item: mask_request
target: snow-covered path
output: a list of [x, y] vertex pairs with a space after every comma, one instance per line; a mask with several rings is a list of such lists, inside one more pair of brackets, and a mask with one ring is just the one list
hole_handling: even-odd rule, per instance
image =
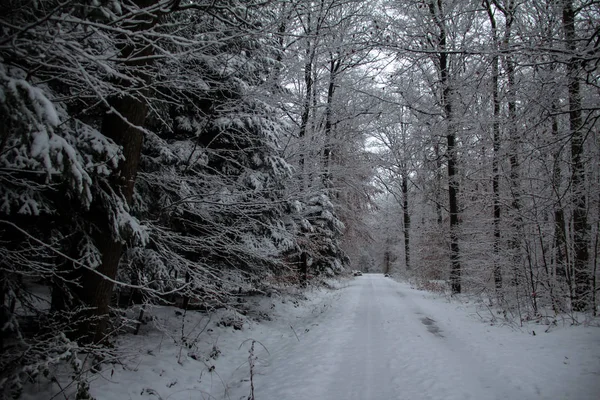
[[[164, 325], [161, 331], [148, 324], [145, 334], [122, 336], [119, 345], [121, 353], [131, 355], [124, 362], [105, 369], [92, 378], [92, 395], [99, 400], [129, 399], [152, 400], [188, 400], [193, 399], [248, 400], [250, 391], [249, 349], [255, 340], [253, 377], [255, 400], [490, 400], [494, 399], [537, 400], [600, 400], [600, 327], [572, 326], [567, 318], [549, 326], [530, 322], [522, 327], [503, 325], [499, 319], [494, 327], [484, 319], [491, 316], [484, 305], [447, 300], [442, 296], [413, 289], [408, 285], [377, 274], [370, 274], [350, 280], [342, 280], [337, 290], [314, 289], [299, 295], [256, 298], [258, 308], [269, 310], [273, 320], [246, 321], [242, 330], [219, 324], [232, 311], [224, 310], [211, 321], [204, 313], [189, 313], [185, 319], [172, 306], [153, 310], [157, 323]], [[182, 333], [188, 338], [197, 340], [186, 346]]]
[[[380, 275], [366, 275], [354, 280], [330, 309], [314, 319], [296, 342], [266, 341], [271, 354], [260, 354], [255, 381], [255, 396], [257, 400], [277, 400], [313, 399], [317, 400], [470, 399], [600, 399], [600, 360], [599, 356], [600, 338], [596, 331], [572, 331], [564, 340], [564, 348], [554, 348], [563, 337], [554, 337], [551, 344], [544, 339], [543, 327], [536, 336], [500, 327], [489, 327], [440, 299], [433, 300], [420, 292]], [[596, 355], [585, 357], [586, 348]]]

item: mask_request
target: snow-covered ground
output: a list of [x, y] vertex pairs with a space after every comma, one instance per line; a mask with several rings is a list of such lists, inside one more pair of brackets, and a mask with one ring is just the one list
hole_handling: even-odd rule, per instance
[[318, 400], [521, 399], [551, 399], [600, 400], [600, 328], [557, 324], [546, 332], [547, 326], [530, 326], [520, 329], [506, 325], [492, 326], [473, 314], [473, 306], [454, 302], [375, 274], [348, 281], [337, 290], [315, 290], [307, 294], [308, 299], [298, 300], [291, 296], [257, 299], [256, 309], [269, 309], [273, 319], [256, 322], [245, 321], [241, 331], [229, 326], [216, 326], [219, 321], [244, 321], [237, 315], [228, 316], [222, 313], [210, 320], [196, 313], [188, 313], [182, 330], [183, 315], [176, 315], [173, 307], [154, 311], [158, 322], [164, 325], [162, 332], [146, 325], [144, 335], [122, 337], [119, 347], [131, 356], [120, 365], [106, 369], [91, 383], [92, 393], [98, 400], [129, 399], [247, 399], [251, 392], [249, 352], [254, 342], [252, 378], [255, 400]]

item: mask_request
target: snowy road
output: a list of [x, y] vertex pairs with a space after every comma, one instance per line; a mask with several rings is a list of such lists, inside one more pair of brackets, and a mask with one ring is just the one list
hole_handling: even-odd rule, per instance
[[[185, 400], [196, 399], [245, 400], [250, 398], [249, 348], [255, 339], [253, 379], [256, 400], [539, 400], [600, 400], [600, 328], [591, 326], [572, 326], [568, 318], [558, 318], [555, 326], [530, 322], [522, 327], [504, 324], [499, 320], [492, 326], [489, 321], [491, 316], [483, 304], [449, 301], [443, 296], [413, 289], [407, 284], [373, 274], [334, 284], [344, 286], [334, 290], [319, 288], [293, 295], [256, 298], [256, 306], [269, 312], [272, 320], [246, 321], [241, 331], [219, 323], [223, 317], [231, 316], [231, 310], [224, 310], [211, 321], [204, 313], [189, 313], [185, 319], [172, 306], [153, 310], [159, 329], [147, 324], [145, 334], [122, 336], [119, 346], [125, 362], [106, 369], [92, 378], [92, 393], [95, 399]], [[193, 346], [182, 346], [182, 330], [187, 337], [199, 339]]]
[[[304, 327], [299, 341], [267, 344], [271, 355], [259, 355], [259, 366], [255, 379], [255, 395], [257, 400], [325, 400], [462, 399], [573, 399], [579, 400], [600, 398], [600, 360], [597, 356], [600, 341], [596, 331], [572, 331], [568, 336], [544, 337], [543, 327], [536, 336], [502, 327], [491, 327], [468, 316], [465, 311], [440, 299], [432, 299], [424, 292], [419, 292], [380, 275], [366, 275], [352, 281], [332, 307], [315, 318], [308, 327]], [[585, 354], [587, 349], [596, 355]], [[557, 345], [567, 348], [555, 349]]]

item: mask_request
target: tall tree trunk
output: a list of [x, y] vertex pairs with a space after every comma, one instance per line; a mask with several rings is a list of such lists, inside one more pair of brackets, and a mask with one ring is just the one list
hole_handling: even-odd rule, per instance
[[563, 0], [563, 16], [562, 20], [567, 49], [572, 54], [567, 63], [567, 77], [569, 104], [569, 112], [572, 174], [571, 179], [573, 202], [574, 263], [573, 270], [575, 288], [572, 301], [573, 311], [585, 311], [589, 307], [590, 277], [588, 262], [589, 258], [588, 247], [589, 237], [586, 207], [587, 202], [585, 184], [585, 167], [582, 157], [584, 138], [581, 130], [582, 126], [582, 119], [580, 85], [578, 77], [579, 69], [576, 52], [577, 51], [575, 27], [575, 14], [572, 0]]
[[441, 173], [443, 165], [442, 161], [442, 157], [440, 153], [440, 145], [438, 142], [437, 137], [434, 144], [434, 153], [436, 166], [435, 171], [435, 199], [436, 221], [439, 228], [441, 229], [443, 223], [442, 202], [442, 177]]
[[329, 79], [327, 95], [327, 99], [325, 115], [325, 133], [322, 164], [323, 169], [322, 176], [322, 182], [325, 188], [331, 188], [331, 170], [332, 145], [333, 140], [332, 136], [333, 122], [333, 103], [336, 85], [336, 77], [341, 65], [341, 60], [336, 60], [332, 57], [330, 61]]
[[502, 273], [499, 261], [500, 239], [501, 239], [500, 228], [501, 209], [500, 202], [499, 184], [500, 178], [499, 163], [501, 139], [500, 138], [500, 108], [499, 85], [499, 56], [500, 46], [497, 31], [497, 24], [489, 0], [486, 0], [486, 8], [490, 22], [494, 47], [494, 54], [492, 58], [492, 91], [493, 113], [492, 131], [493, 137], [492, 174], [493, 210], [493, 228], [494, 232], [493, 255], [493, 270], [496, 293], [498, 301], [502, 301]]
[[[596, 223], [596, 227], [595, 238], [593, 248], [593, 252], [594, 256], [593, 258], [592, 281], [592, 289], [591, 287], [592, 296], [591, 305], [593, 316], [597, 316], [597, 308], [598, 304], [597, 299], [597, 279], [598, 267], [600, 255], [599, 253], [600, 249], [600, 219], [598, 219]], [[600, 191], [598, 194], [598, 212], [600, 215]]]
[[411, 270], [410, 257], [410, 224], [411, 224], [409, 211], [408, 200], [408, 179], [407, 172], [405, 169], [402, 176], [402, 181], [401, 185], [402, 189], [403, 227], [404, 239], [405, 261], [406, 270], [409, 271]]
[[[557, 274], [566, 278], [566, 265], [567, 251], [566, 236], [564, 216], [564, 211], [561, 202], [562, 195], [561, 190], [561, 183], [562, 169], [560, 165], [561, 159], [561, 149], [559, 148], [554, 152], [553, 157], [552, 184], [554, 193], [557, 199], [554, 206], [555, 237], [556, 259], [556, 264]], [[553, 140], [558, 140], [559, 134], [558, 119], [553, 115], [551, 127]], [[558, 109], [556, 102], [554, 100], [551, 107], [553, 114], [557, 113]]]
[[387, 248], [387, 242], [386, 244], [386, 249], [384, 253], [384, 274], [389, 274], [391, 271], [391, 259], [390, 252]]
[[[570, 297], [573, 297], [573, 286], [570, 260], [567, 243], [567, 235], [565, 222], [564, 209], [562, 203], [563, 196], [561, 189], [562, 169], [560, 165], [561, 159], [561, 147], [554, 152], [553, 157], [552, 185], [556, 200], [554, 206], [554, 243], [555, 275], [564, 279], [567, 285]], [[557, 117], [553, 116], [551, 127], [553, 139], [558, 141], [559, 133], [559, 129]], [[553, 100], [552, 107], [553, 114], [557, 114], [558, 108], [556, 101]]]
[[[507, 127], [509, 135], [509, 162], [510, 166], [509, 181], [512, 199], [511, 206], [513, 214], [512, 219], [512, 229], [509, 240], [511, 251], [510, 257], [512, 268], [516, 270], [523, 265], [521, 245], [522, 233], [521, 198], [520, 165], [519, 156], [521, 138], [518, 133], [517, 122], [516, 91], [515, 68], [511, 53], [512, 27], [514, 20], [514, 14], [517, 6], [515, 0], [492, 0], [497, 9], [501, 11], [504, 16], [505, 22], [503, 40], [500, 48], [504, 51], [503, 61], [507, 79], [507, 106], [508, 110]], [[520, 276], [515, 272], [515, 277]], [[518, 286], [518, 280], [514, 282]]]
[[409, 157], [409, 153], [407, 144], [408, 128], [408, 123], [404, 121], [405, 116], [405, 112], [404, 108], [401, 108], [401, 121], [400, 125], [401, 139], [401, 152], [396, 156], [397, 162], [400, 168], [401, 180], [402, 203], [403, 221], [404, 248], [405, 258], [405, 266], [407, 271], [411, 271], [410, 252], [410, 235], [411, 221], [409, 209], [409, 192], [408, 187], [409, 174], [407, 165]]
[[514, 20], [515, 4], [514, 0], [507, 0], [502, 10], [505, 17], [505, 27], [503, 45], [505, 53], [504, 57], [504, 61], [507, 79], [507, 92], [508, 118], [507, 123], [509, 135], [509, 156], [510, 170], [509, 177], [512, 200], [511, 208], [514, 214], [512, 220], [513, 229], [510, 240], [512, 254], [511, 259], [512, 267], [516, 269], [523, 265], [521, 245], [523, 227], [522, 227], [521, 204], [521, 192], [520, 169], [519, 152], [521, 148], [521, 138], [518, 133], [517, 120], [516, 95], [515, 66], [510, 51], [512, 35], [512, 25]]
[[447, 35], [442, 0], [432, 0], [429, 5], [430, 12], [439, 30], [438, 45], [439, 50], [438, 59], [442, 91], [442, 104], [444, 111], [444, 115], [447, 125], [447, 133], [446, 137], [447, 141], [447, 165], [450, 221], [450, 258], [451, 262], [450, 279], [452, 293], [457, 294], [461, 292], [461, 272], [460, 255], [458, 239], [458, 229], [459, 223], [458, 212], [458, 198], [459, 186], [456, 169], [457, 160], [456, 137], [456, 123], [454, 119], [452, 99], [452, 93], [449, 69], [449, 55], [447, 49]]
[[[308, 148], [306, 141], [311, 108], [311, 101], [313, 90], [313, 64], [315, 56], [315, 50], [312, 41], [312, 10], [309, 9], [307, 13], [305, 33], [306, 37], [306, 41], [304, 67], [304, 78], [305, 90], [302, 109], [299, 133], [300, 145], [299, 163], [300, 169], [300, 184], [305, 193], [308, 189], [308, 172], [306, 166], [306, 160]], [[306, 283], [308, 274], [308, 257], [306, 251], [301, 248], [298, 259], [300, 279], [302, 283]], [[305, 240], [308, 246], [308, 239]]]
[[308, 146], [306, 142], [312, 102], [314, 81], [313, 80], [313, 67], [315, 56], [315, 47], [313, 33], [312, 8], [307, 11], [305, 30], [306, 41], [304, 67], [304, 81], [305, 89], [301, 117], [299, 133], [301, 151], [299, 155], [299, 161], [304, 189], [306, 190], [308, 184], [307, 179], [306, 163], [307, 152]]
[[[450, 235], [451, 257], [451, 270], [450, 277], [452, 292], [455, 294], [461, 293], [461, 271], [460, 256], [458, 240], [458, 228], [459, 224], [458, 213], [458, 194], [459, 186], [456, 175], [456, 159], [455, 136], [452, 132], [447, 135], [448, 147], [448, 159], [449, 199], [450, 221]], [[453, 127], [448, 129], [452, 131]]]
[[[148, 109], [147, 103], [143, 97], [144, 89], [131, 87], [131, 83], [122, 80], [121, 84], [131, 89], [130, 93], [138, 93], [118, 96], [109, 99], [110, 111], [103, 117], [101, 133], [115, 141], [118, 145], [122, 146], [124, 158], [119, 167], [119, 175], [113, 179], [110, 190], [122, 195], [127, 204], [131, 203], [142, 150], [143, 134], [142, 128], [145, 122]], [[102, 255], [102, 262], [95, 272], [85, 271], [81, 293], [84, 301], [92, 310], [92, 321], [84, 329], [88, 335], [82, 339], [97, 342], [105, 341], [107, 335], [108, 319], [111, 297], [124, 245], [122, 241], [106, 232], [100, 232], [97, 236], [97, 245]], [[137, 60], [124, 62], [124, 68], [132, 68], [135, 76], [143, 81], [148, 79], [147, 71], [141, 72], [152, 63], [143, 57], [152, 55], [152, 47], [124, 34], [122, 39], [124, 44], [120, 55], [122, 59], [134, 58]], [[130, 32], [139, 32], [150, 27], [156, 23], [156, 17], [140, 13], [140, 17], [132, 19]], [[137, 0], [135, 4], [141, 9], [151, 5], [157, 0]]]

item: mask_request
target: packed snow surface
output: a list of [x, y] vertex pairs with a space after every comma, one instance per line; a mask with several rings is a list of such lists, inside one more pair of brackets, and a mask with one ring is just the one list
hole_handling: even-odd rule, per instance
[[98, 380], [92, 386], [92, 394], [98, 399], [248, 399], [250, 394], [249, 349], [255, 339], [253, 376], [255, 400], [378, 400], [551, 399], [600, 400], [600, 329], [559, 322], [556, 326], [530, 325], [522, 327], [498, 324], [493, 326], [476, 316], [472, 305], [448, 301], [442, 297], [414, 289], [378, 274], [364, 274], [336, 291], [317, 291], [304, 303], [273, 304], [275, 319], [245, 326], [243, 330], [210, 330], [202, 335], [213, 335], [213, 345], [218, 342], [221, 355], [218, 359], [191, 360], [186, 350], [182, 361], [180, 352], [164, 343], [150, 352], [138, 347], [140, 354], [132, 364], [136, 370], [121, 370], [105, 380]]

